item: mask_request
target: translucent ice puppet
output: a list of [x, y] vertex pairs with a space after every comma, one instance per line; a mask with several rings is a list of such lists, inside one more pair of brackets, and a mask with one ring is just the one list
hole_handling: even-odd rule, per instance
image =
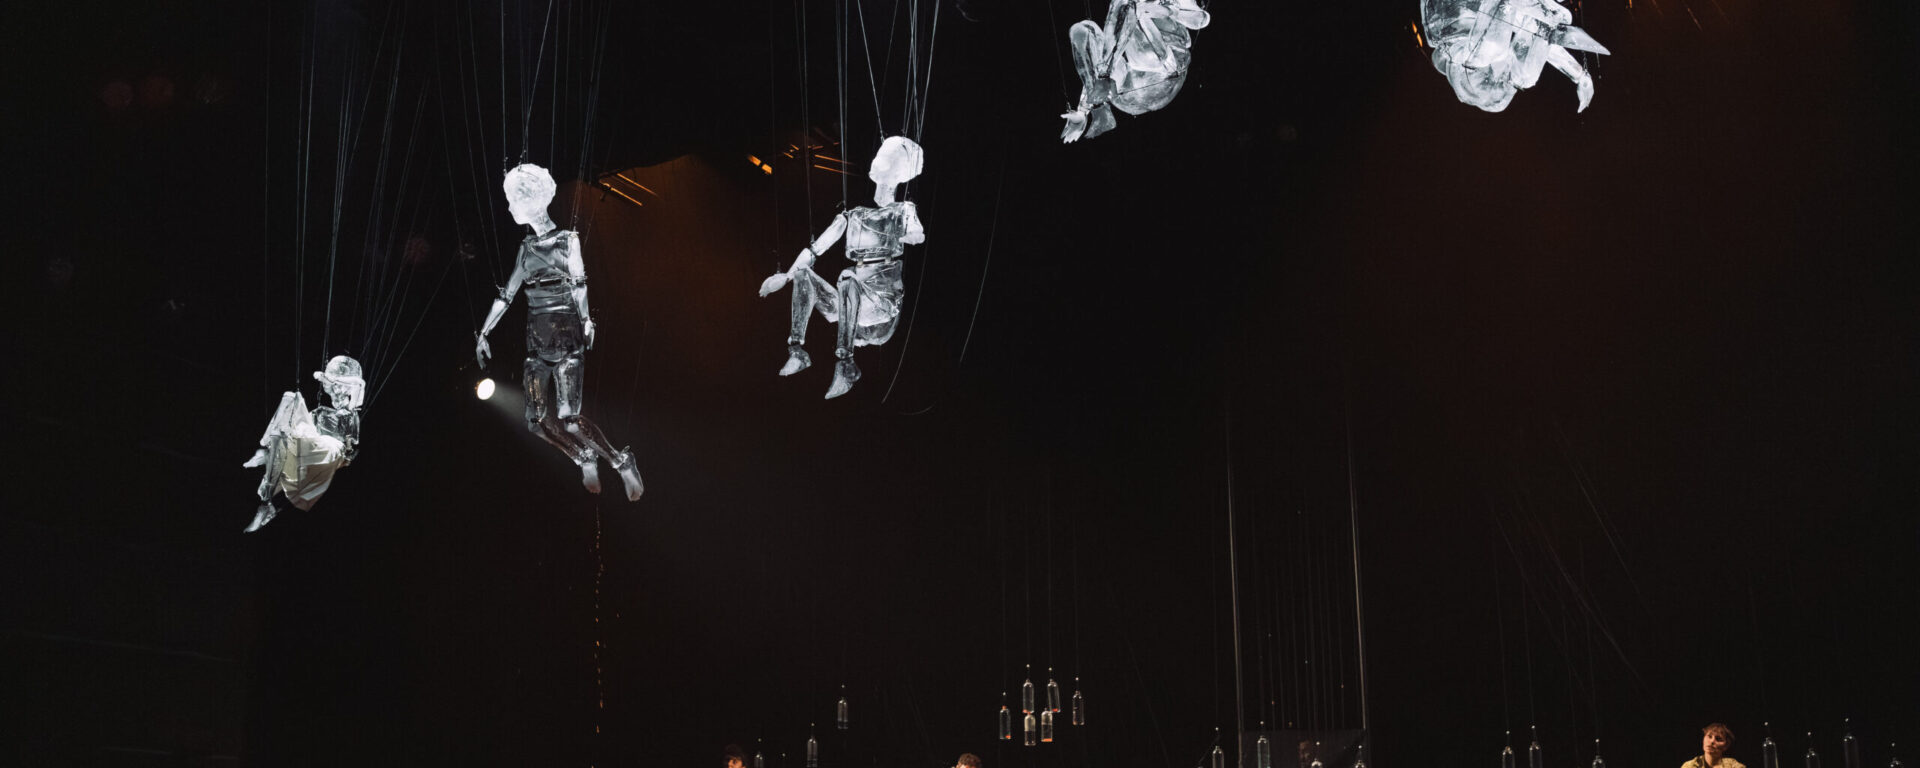
[[296, 391], [285, 392], [259, 443], [260, 447], [242, 466], [265, 469], [258, 491], [260, 505], [246, 532], [257, 531], [277, 515], [272, 501], [276, 492], [283, 494], [290, 506], [306, 511], [326, 492], [335, 473], [354, 459], [361, 430], [360, 409], [364, 401], [366, 387], [360, 364], [349, 356], [336, 356], [314, 375], [331, 404], [309, 411], [302, 396]]
[[1077, 108], [1062, 115], [1066, 122], [1060, 137], [1064, 143], [1098, 136], [1116, 126], [1110, 107], [1135, 115], [1165, 108], [1182, 88], [1190, 61], [1191, 31], [1206, 27], [1210, 20], [1209, 13], [1198, 6], [1196, 0], [1111, 0], [1104, 28], [1089, 19], [1074, 24], [1069, 31], [1070, 45], [1083, 88]]
[[[758, 289], [762, 298], [792, 283], [789, 356], [779, 375], [789, 376], [810, 367], [811, 359], [802, 347], [810, 317], [815, 312], [838, 326], [835, 374], [825, 398], [846, 394], [861, 375], [853, 359], [854, 347], [884, 344], [896, 330], [903, 294], [903, 266], [899, 260], [905, 245], [923, 243], [926, 237], [913, 202], [895, 201], [895, 187], [920, 175], [924, 156], [921, 147], [906, 137], [896, 136], [885, 138], [870, 167], [869, 178], [876, 184], [875, 207], [857, 207], [838, 214], [824, 232], [798, 255], [789, 269], [768, 277]], [[846, 255], [851, 264], [839, 273], [837, 285], [828, 283], [811, 269], [820, 251], [832, 246], [844, 233]]]
[[492, 353], [486, 337], [498, 323], [516, 294], [524, 291], [528, 304], [524, 381], [528, 428], [569, 457], [581, 468], [584, 487], [593, 494], [601, 491], [597, 462], [603, 457], [620, 475], [630, 500], [639, 500], [644, 488], [630, 449], [615, 451], [599, 428], [582, 414], [585, 351], [593, 345], [596, 328], [589, 315], [581, 244], [576, 232], [558, 229], [546, 211], [557, 188], [547, 169], [526, 163], [506, 172], [503, 187], [513, 220], [532, 229], [521, 245], [508, 284], [500, 291], [476, 339], [476, 358], [483, 367]]
[[1422, 0], [1422, 14], [1435, 68], [1447, 76], [1460, 101], [1490, 112], [1503, 111], [1519, 89], [1533, 87], [1547, 63], [1562, 72], [1576, 83], [1580, 112], [1588, 106], [1594, 91], [1593, 80], [1568, 49], [1606, 54], [1610, 52], [1578, 26], [1571, 26], [1572, 13], [1551, 0]]

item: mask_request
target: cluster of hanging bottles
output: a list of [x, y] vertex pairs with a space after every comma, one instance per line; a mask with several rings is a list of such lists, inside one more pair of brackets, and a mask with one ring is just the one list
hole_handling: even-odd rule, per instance
[[[1848, 719], [1841, 741], [1844, 768], [1863, 768], [1858, 739], [1853, 736]], [[1761, 744], [1761, 768], [1781, 768], [1777, 745], [1771, 736], [1770, 723], [1766, 723], [1768, 731]], [[1528, 748], [1529, 768], [1543, 768], [1543, 758], [1535, 726], [1533, 739]], [[1808, 747], [1804, 756], [1804, 768], [1822, 768], [1821, 758], [1813, 746], [1813, 733], [1807, 732]], [[1511, 731], [1507, 733], [1508, 744], [1502, 750], [1500, 761], [1501, 768], [1516, 768], [1516, 757], [1511, 746]], [[1263, 736], [1257, 745], [1257, 768], [1271, 768], [1268, 761], [1266, 740]], [[1600, 754], [1599, 740], [1595, 739], [1594, 755], [1590, 768], [1605, 768], [1605, 763]], [[1903, 768], [1903, 762], [1896, 755], [1890, 760], [1889, 768]], [[1356, 763], [1356, 768], [1364, 768], [1364, 761]], [[1213, 768], [1221, 768], [1217, 757]], [[1890, 750], [1896, 745], [1889, 745]]]
[[[1028, 675], [1022, 686], [1021, 697], [1023, 745], [1028, 746], [1054, 742], [1056, 734], [1056, 715], [1062, 712], [1062, 689], [1053, 678], [1050, 668], [1046, 687], [1045, 701], [1043, 706], [1037, 701], [1037, 690], [1031, 678], [1031, 665], [1027, 665]], [[1071, 697], [1071, 708], [1068, 712], [1070, 724], [1077, 726], [1086, 724], [1084, 698], [1075, 677], [1076, 689]], [[1003, 701], [998, 718], [998, 732], [1000, 740], [1012, 740], [1014, 734], [1012, 713], [1003, 694]]]

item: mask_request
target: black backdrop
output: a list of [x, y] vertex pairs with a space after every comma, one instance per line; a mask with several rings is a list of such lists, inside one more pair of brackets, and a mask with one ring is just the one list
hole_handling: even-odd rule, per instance
[[[931, 236], [909, 256], [910, 330], [861, 357], [868, 376], [850, 397], [822, 404], [826, 369], [779, 380], [785, 302], [751, 290], [830, 215], [839, 178], [785, 161], [771, 177], [747, 166], [803, 125], [792, 10], [647, 4], [613, 10], [598, 110], [585, 108], [587, 5], [559, 7], [548, 93], [523, 114], [517, 80], [545, 7], [322, 6], [316, 14], [210, 2], [155, 8], [77, 2], [8, 29], [9, 234], [4, 742], [28, 764], [244, 761], [253, 764], [699, 764], [730, 740], [797, 757], [809, 722], [819, 723], [828, 764], [945, 764], [965, 749], [996, 763], [1189, 765], [1235, 717], [1226, 508], [1232, 471], [1248, 725], [1352, 729], [1359, 717], [1348, 489], [1357, 500], [1374, 764], [1494, 761], [1504, 732], [1537, 722], [1554, 764], [1585, 763], [1595, 737], [1615, 765], [1685, 759], [1699, 724], [1724, 719], [1741, 735], [1733, 754], [1755, 764], [1764, 720], [1794, 757], [1812, 742], [1834, 761], [1842, 718], [1853, 717], [1872, 764], [1916, 736], [1913, 426], [1913, 12], [1861, 3], [1768, 6], [1727, 0], [1583, 6], [1579, 22], [1611, 48], [1587, 113], [1553, 72], [1498, 116], [1461, 106], [1415, 45], [1413, 4], [1214, 6], [1187, 89], [1172, 107], [1070, 148], [1053, 141], [1066, 90], [1059, 28], [1086, 10], [979, 3], [941, 18], [926, 124], [927, 174], [912, 188]], [[589, 168], [630, 171], [658, 195], [642, 207], [571, 184], [556, 211], [580, 198], [602, 339], [590, 358], [589, 413], [638, 453], [650, 490], [637, 506], [586, 497], [567, 466], [523, 431], [512, 386], [489, 404], [471, 398], [470, 335], [512, 238], [489, 181], [525, 115], [530, 159], [575, 176], [571, 135], [595, 128]], [[242, 537], [254, 475], [239, 468], [276, 393], [353, 340], [350, 299], [323, 331], [335, 86], [384, 29], [407, 42], [393, 151], [418, 158], [412, 183], [374, 187], [374, 139], [351, 164], [342, 266], [412, 277], [398, 363], [378, 371], [365, 452], [317, 508]], [[992, 715], [1027, 663], [1084, 678], [1094, 724], [1043, 750], [1005, 749], [992, 740]], [[810, 2], [807, 121], [834, 130], [833, 8]], [[299, 123], [319, 115], [300, 333], [292, 315]], [[431, 246], [411, 273], [362, 242], [366, 226]], [[849, 151], [856, 162], [873, 146], [860, 69], [849, 75]], [[303, 39], [316, 28], [343, 53], [315, 65], [318, 107], [302, 107]], [[517, 369], [519, 310], [497, 331], [495, 376]], [[840, 685], [854, 702], [855, 728], [843, 736], [826, 727]], [[880, 111], [898, 108], [902, 42]], [[407, 214], [376, 225], [365, 213], [384, 200]]]

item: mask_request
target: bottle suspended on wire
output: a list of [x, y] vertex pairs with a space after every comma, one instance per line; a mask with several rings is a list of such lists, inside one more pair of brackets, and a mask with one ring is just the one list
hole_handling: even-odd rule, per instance
[[1605, 763], [1599, 752], [1599, 740], [1595, 738], [1595, 748], [1594, 755], [1589, 768], [1605, 768]]
[[1050, 668], [1046, 691], [1047, 710], [1057, 713], [1062, 711], [1062, 695], [1061, 688], [1053, 678], [1052, 671]]
[[1021, 696], [1023, 713], [1030, 714], [1036, 712], [1036, 704], [1035, 687], [1031, 680], [1030, 665], [1028, 665], [1028, 673], [1027, 678], [1023, 683]]
[[1013, 731], [1011, 713], [1009, 708], [1005, 700], [1005, 695], [1003, 692], [1003, 702], [998, 715], [998, 731], [1000, 740], [1012, 740]]
[[1042, 710], [1039, 715], [1041, 740], [1044, 743], [1050, 743], [1054, 741], [1055, 728], [1055, 713], [1050, 710]]
[[844, 684], [842, 687], [842, 693], [836, 705], [836, 721], [837, 729], [842, 730], [847, 730], [849, 721], [849, 705], [845, 693]]
[[1857, 739], [1851, 734], [1849, 718], [1846, 722], [1846, 730], [1842, 739], [1843, 758], [1846, 768], [1861, 768], [1861, 761]]
[[1804, 764], [1805, 768], [1821, 768], [1821, 761], [1812, 745], [1812, 736], [1810, 732], [1807, 735], [1808, 748], [1804, 756]]
[[1532, 740], [1528, 748], [1529, 768], [1544, 768], [1543, 757], [1543, 753], [1537, 738], [1537, 726], [1530, 726], [1533, 736]]
[[818, 768], [818, 743], [816, 738], [812, 735], [811, 730], [812, 726], [810, 724], [810, 734], [806, 743], [805, 762], [806, 768]]
[[1024, 715], [1023, 732], [1023, 742], [1025, 746], [1035, 746], [1037, 742], [1038, 731], [1037, 720], [1034, 714], [1030, 712]]
[[1255, 749], [1256, 755], [1256, 768], [1272, 768], [1271, 753], [1271, 742], [1264, 733], [1264, 721], [1261, 725], [1262, 734], [1256, 741]]
[[753, 768], [766, 768], [764, 754], [761, 752], [756, 752], [753, 757]]
[[1213, 749], [1210, 756], [1210, 764], [1211, 768], [1225, 768], [1226, 762], [1225, 754], [1222, 747], [1216, 745]]
[[1084, 699], [1079, 686], [1079, 679], [1075, 677], [1076, 689], [1071, 698], [1071, 725], [1080, 726], [1085, 725], [1085, 708]]
[[1517, 759], [1511, 747], [1511, 731], [1506, 732], [1507, 738], [1507, 743], [1503, 748], [1500, 760], [1501, 764], [1501, 768], [1517, 768]]
[[1768, 732], [1761, 745], [1762, 755], [1762, 768], [1780, 768], [1777, 746], [1770, 733], [1770, 723], [1764, 723], [1768, 728]]
[[1321, 750], [1321, 742], [1315, 741], [1313, 749], [1314, 758], [1310, 764], [1311, 768], [1323, 768], [1323, 764], [1320, 758]]
[[1367, 768], [1367, 764], [1364, 758], [1364, 752], [1365, 744], [1357, 745], [1356, 752], [1356, 760], [1352, 768]]

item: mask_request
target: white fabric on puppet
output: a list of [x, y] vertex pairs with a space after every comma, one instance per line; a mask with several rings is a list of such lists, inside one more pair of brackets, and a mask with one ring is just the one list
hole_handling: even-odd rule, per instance
[[1190, 61], [1191, 31], [1206, 27], [1211, 16], [1193, 0], [1112, 0], [1104, 27], [1088, 19], [1075, 24], [1069, 30], [1070, 46], [1083, 87], [1077, 108], [1062, 115], [1066, 120], [1061, 136], [1063, 142], [1094, 138], [1116, 126], [1110, 107], [1135, 115], [1164, 108], [1174, 99], [1184, 82]]
[[1606, 54], [1610, 52], [1578, 26], [1571, 26], [1572, 13], [1551, 0], [1422, 0], [1422, 14], [1435, 68], [1446, 75], [1460, 101], [1490, 112], [1503, 111], [1519, 89], [1532, 87], [1549, 63], [1576, 83], [1580, 112], [1587, 107], [1594, 93], [1594, 81], [1568, 49]]
[[358, 361], [344, 355], [332, 358], [322, 371], [314, 372], [331, 404], [309, 411], [302, 396], [296, 391], [285, 392], [259, 443], [260, 448], [242, 465], [249, 468], [264, 467], [264, 474], [258, 489], [260, 504], [246, 532], [257, 531], [275, 517], [274, 493], [281, 493], [292, 507], [308, 511], [327, 490], [336, 471], [352, 462], [357, 452], [361, 428], [359, 409], [364, 403], [366, 385]]
[[600, 429], [582, 414], [585, 351], [592, 347], [596, 327], [590, 318], [580, 238], [576, 232], [558, 229], [547, 212], [557, 187], [547, 169], [526, 163], [506, 172], [503, 187], [513, 220], [532, 229], [521, 245], [508, 284], [500, 291], [476, 339], [476, 357], [483, 368], [492, 354], [486, 337], [501, 319], [515, 295], [524, 292], [528, 305], [524, 380], [528, 429], [568, 456], [581, 470], [584, 487], [593, 494], [601, 491], [597, 462], [603, 458], [620, 474], [630, 500], [639, 500], [644, 488], [630, 449], [614, 450]]
[[[856, 347], [885, 344], [897, 327], [904, 290], [901, 256], [905, 245], [923, 243], [926, 237], [913, 202], [895, 201], [895, 187], [919, 176], [923, 165], [923, 150], [915, 142], [899, 135], [884, 139], [870, 167], [869, 177], [875, 184], [874, 207], [856, 207], [836, 215], [830, 225], [796, 257], [791, 267], [764, 280], [758, 292], [763, 297], [791, 284], [789, 357], [779, 374], [786, 377], [809, 367], [812, 361], [802, 347], [810, 317], [815, 313], [838, 326], [835, 375], [825, 397], [830, 399], [846, 393], [861, 376], [852, 354]], [[830, 284], [811, 269], [820, 252], [831, 246], [845, 234], [846, 258], [852, 263], [839, 273], [837, 284]]]

